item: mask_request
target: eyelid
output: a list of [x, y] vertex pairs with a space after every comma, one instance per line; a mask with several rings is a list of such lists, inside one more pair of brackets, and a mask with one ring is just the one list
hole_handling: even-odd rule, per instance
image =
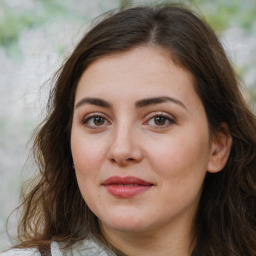
[[165, 118], [171, 122], [171, 124], [167, 125], [159, 126], [155, 125], [156, 128], [161, 129], [166, 128], [173, 124], [177, 123], [177, 122], [176, 118], [172, 115], [168, 113], [160, 111], [156, 111], [158, 112], [153, 112], [147, 115], [146, 116], [145, 118], [146, 120], [147, 121], [142, 124], [148, 124], [149, 122], [152, 118], [160, 116]]
[[94, 129], [101, 128], [106, 125], [98, 126], [99, 127], [95, 126], [86, 126], [86, 123], [91, 119], [95, 117], [100, 117], [104, 118], [107, 122], [109, 124], [111, 124], [110, 120], [109, 122], [109, 117], [107, 115], [100, 112], [91, 112], [93, 113], [89, 113], [84, 116], [83, 117], [80, 122], [83, 126]]
[[168, 113], [161, 111], [154, 111], [156, 112], [152, 112], [146, 115], [145, 118], [146, 119], [150, 119], [157, 116], [161, 116], [172, 119], [174, 121], [176, 121], [176, 118], [172, 115]]

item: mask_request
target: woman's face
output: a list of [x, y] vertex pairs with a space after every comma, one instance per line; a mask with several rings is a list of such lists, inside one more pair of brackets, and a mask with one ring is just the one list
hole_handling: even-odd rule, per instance
[[174, 64], [167, 52], [161, 49], [146, 46], [136, 48], [123, 53], [117, 54], [100, 59], [91, 64], [85, 71], [80, 79], [76, 93], [71, 138], [71, 147], [78, 184], [83, 197], [90, 209], [98, 218], [103, 232], [119, 231], [124, 232], [155, 232], [168, 229], [178, 225], [186, 227], [191, 224], [196, 211], [201, 193], [203, 183], [211, 157], [211, 145], [207, 120], [203, 105], [194, 89], [192, 74]]

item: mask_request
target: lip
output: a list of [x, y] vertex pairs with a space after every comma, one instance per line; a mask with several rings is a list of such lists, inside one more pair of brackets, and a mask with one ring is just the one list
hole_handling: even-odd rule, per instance
[[149, 182], [136, 177], [130, 176], [123, 177], [117, 176], [112, 176], [103, 182], [102, 184], [110, 194], [116, 197], [121, 198], [128, 198], [133, 197], [144, 192], [145, 192], [151, 188], [152, 188], [153, 184]]

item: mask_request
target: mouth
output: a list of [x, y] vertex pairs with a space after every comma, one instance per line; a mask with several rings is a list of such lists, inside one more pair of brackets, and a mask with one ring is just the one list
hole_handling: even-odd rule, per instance
[[113, 176], [104, 181], [102, 184], [106, 189], [108, 193], [109, 193], [115, 197], [122, 198], [130, 198], [147, 191], [154, 186], [154, 184], [136, 177], [129, 176], [123, 177], [117, 176]]

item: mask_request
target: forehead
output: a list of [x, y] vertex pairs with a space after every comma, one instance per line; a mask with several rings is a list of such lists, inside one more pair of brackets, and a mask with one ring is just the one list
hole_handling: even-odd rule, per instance
[[99, 59], [92, 63], [83, 73], [79, 81], [75, 98], [100, 96], [109, 99], [116, 96], [124, 99], [130, 96], [134, 98], [134, 100], [144, 97], [164, 96], [167, 95], [185, 99], [194, 98], [198, 98], [194, 88], [194, 80], [192, 74], [174, 63], [170, 55], [170, 53], [163, 49], [150, 46], [140, 46], [125, 52], [110, 55]]

